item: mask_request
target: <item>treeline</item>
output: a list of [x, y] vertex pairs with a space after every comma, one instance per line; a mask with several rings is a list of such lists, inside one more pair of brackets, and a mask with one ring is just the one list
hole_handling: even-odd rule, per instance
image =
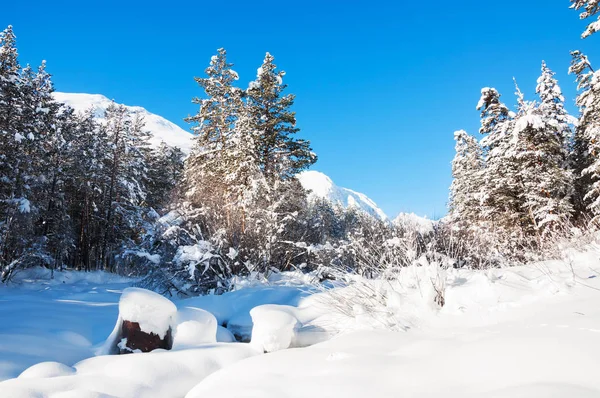
[[285, 93], [287, 86], [283, 81], [285, 73], [276, 67], [273, 56], [267, 53], [254, 81], [246, 88], [236, 87], [238, 76], [222, 48], [211, 60], [204, 77], [195, 78], [205, 95], [194, 100], [199, 106], [199, 113], [188, 118], [195, 136], [192, 152], [185, 162], [180, 199], [172, 213], [157, 222], [154, 232], [140, 250], [161, 257], [160, 265], [154, 267], [149, 279], [157, 290], [173, 288], [182, 291], [229, 290], [234, 276], [266, 273], [297, 269], [304, 271], [319, 269], [324, 270], [331, 266], [356, 269], [363, 242], [370, 236], [380, 235], [382, 243], [392, 230], [391, 225], [354, 209], [344, 209], [325, 200], [308, 200], [308, 194], [295, 176], [314, 163], [318, 157], [311, 151], [310, 142], [297, 137], [296, 115], [292, 110], [295, 95]]
[[15, 269], [38, 265], [55, 269], [65, 266], [86, 270], [98, 269], [115, 270], [117, 254], [136, 246], [144, 232], [144, 224], [158, 216], [152, 209], [161, 209], [170, 202], [172, 192], [181, 174], [183, 161], [181, 150], [163, 145], [158, 148], [150, 148], [143, 120], [136, 115], [129, 114], [124, 107], [113, 105], [105, 112], [106, 123], [99, 124], [94, 118], [93, 109], [80, 115], [52, 98], [53, 84], [44, 62], [36, 71], [29, 66], [20, 67], [13, 29], [9, 27], [0, 34], [0, 266], [3, 280], [7, 280]]
[[466, 241], [473, 251], [485, 256], [497, 256], [514, 260], [527, 261], [527, 254], [541, 252], [556, 244], [556, 238], [570, 236], [572, 227], [597, 228], [600, 214], [600, 131], [599, 127], [600, 103], [599, 74], [594, 72], [587, 57], [577, 51], [573, 51], [570, 71], [576, 78], [580, 93], [576, 101], [580, 109], [579, 117], [570, 116], [564, 106], [564, 97], [553, 72], [543, 62], [541, 75], [537, 81], [536, 92], [540, 98], [536, 101], [527, 101], [517, 86], [517, 110], [513, 112], [501, 101], [499, 92], [492, 88], [484, 88], [477, 109], [481, 111], [481, 133], [485, 137], [480, 141], [463, 131], [455, 132], [456, 154], [453, 164], [453, 180], [451, 191], [449, 221], [457, 232], [458, 237]]
[[244, 89], [235, 86], [238, 77], [222, 48], [212, 57], [204, 77], [195, 78], [205, 95], [194, 100], [199, 106], [199, 113], [188, 118], [195, 136], [192, 152], [185, 160], [180, 150], [164, 145], [152, 149], [142, 117], [122, 106], [110, 105], [101, 121], [95, 119], [93, 109], [79, 114], [54, 100], [52, 80], [43, 63], [37, 71], [20, 66], [12, 26], [0, 34], [0, 267], [3, 281], [8, 281], [15, 271], [34, 266], [96, 270], [149, 276], [147, 281], [180, 291], [227, 290], [232, 276], [292, 269], [312, 270], [333, 264], [355, 267], [359, 242], [389, 230], [389, 225], [353, 209], [347, 210], [323, 200], [308, 201], [308, 195], [295, 176], [317, 161], [309, 142], [297, 137], [296, 115], [292, 110], [295, 96], [285, 93], [284, 72], [277, 69], [272, 56], [267, 53], [255, 79]]
[[[52, 100], [52, 82], [44, 64], [37, 70], [19, 66], [14, 34], [9, 26], [0, 37], [0, 267], [4, 282], [17, 270], [31, 266], [68, 267], [84, 270], [102, 269], [125, 274], [146, 275], [141, 283], [160, 292], [222, 292], [234, 287], [236, 275], [259, 277], [284, 270], [316, 271], [316, 278], [331, 278], [342, 272], [353, 272], [372, 277], [393, 278], [399, 268], [412, 264], [436, 263], [441, 267], [482, 267], [519, 262], [547, 254], [559, 239], [572, 236], [575, 227], [595, 226], [600, 215], [600, 76], [581, 53], [574, 51], [571, 72], [577, 76], [581, 114], [575, 119], [565, 110], [564, 99], [553, 72], [544, 63], [537, 87], [538, 101], [528, 101], [517, 87], [517, 110], [511, 111], [494, 88], [484, 88], [477, 108], [481, 111], [481, 142], [463, 131], [457, 132], [449, 216], [424, 228], [378, 220], [354, 208], [344, 209], [325, 200], [311, 199], [295, 176], [317, 161], [308, 141], [300, 138], [293, 107], [295, 96], [286, 92], [285, 73], [278, 69], [268, 52], [249, 87], [237, 87], [238, 76], [222, 48], [212, 57], [204, 75], [195, 79], [204, 94], [194, 100], [200, 111], [187, 119], [195, 136], [192, 151], [185, 160], [180, 150], [166, 146], [150, 148], [142, 119], [119, 106], [110, 106], [102, 123], [94, 119], [92, 111], [80, 114]], [[573, 8], [584, 10], [584, 18], [598, 13], [593, 2], [573, 1]], [[585, 32], [594, 33], [597, 23], [592, 23]]]

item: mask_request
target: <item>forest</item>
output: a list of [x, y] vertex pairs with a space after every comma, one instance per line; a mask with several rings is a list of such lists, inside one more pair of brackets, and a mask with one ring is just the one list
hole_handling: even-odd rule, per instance
[[[293, 108], [295, 96], [286, 92], [285, 72], [277, 67], [273, 56], [267, 53], [254, 81], [244, 89], [236, 85], [239, 78], [224, 49], [219, 49], [200, 78], [195, 78], [201, 95], [193, 99], [199, 113], [186, 119], [195, 138], [190, 156], [166, 144], [152, 146], [142, 118], [115, 104], [107, 109], [102, 122], [95, 118], [92, 110], [78, 113], [53, 99], [53, 83], [44, 61], [37, 69], [19, 64], [15, 32], [11, 25], [0, 34], [0, 260], [1, 282], [8, 282], [18, 270], [39, 266], [51, 269], [102, 270], [123, 275], [143, 277], [142, 285], [164, 293], [183, 295], [231, 290], [235, 276], [261, 275], [288, 270], [317, 271], [321, 279], [335, 278], [336, 273], [349, 272], [373, 277], [402, 268], [421, 256], [438, 261], [445, 267], [485, 268], [519, 264], [555, 255], [559, 240], [584, 241], [597, 226], [600, 212], [600, 120], [600, 78], [585, 55], [573, 50], [570, 72], [577, 80], [579, 115], [568, 114], [562, 91], [549, 66], [542, 62], [534, 100], [528, 100], [515, 83], [517, 109], [503, 103], [496, 88], [483, 87], [477, 108], [481, 113], [481, 140], [463, 131], [455, 132], [456, 155], [453, 161], [448, 214], [424, 231], [404, 223], [377, 219], [361, 210], [310, 197], [295, 176], [318, 161], [308, 141], [301, 138]], [[583, 20], [598, 13], [598, 3], [575, 1], [571, 7], [581, 11]], [[599, 23], [592, 22], [583, 37], [593, 35]]]

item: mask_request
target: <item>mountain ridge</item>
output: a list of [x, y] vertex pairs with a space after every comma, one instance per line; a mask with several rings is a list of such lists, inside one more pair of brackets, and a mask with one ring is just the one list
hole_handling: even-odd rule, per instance
[[[153, 133], [150, 141], [153, 146], [158, 146], [162, 140], [169, 145], [178, 147], [187, 155], [191, 151], [193, 135], [170, 121], [159, 115], [152, 113], [140, 106], [131, 106], [115, 102], [116, 104], [125, 106], [132, 114], [140, 114], [144, 117], [145, 123], [145, 129]], [[56, 101], [63, 103], [71, 107], [77, 112], [85, 112], [91, 108], [93, 109], [95, 118], [101, 121], [104, 119], [104, 112], [113, 101], [101, 94], [74, 93], [54, 92], [53, 95]]]

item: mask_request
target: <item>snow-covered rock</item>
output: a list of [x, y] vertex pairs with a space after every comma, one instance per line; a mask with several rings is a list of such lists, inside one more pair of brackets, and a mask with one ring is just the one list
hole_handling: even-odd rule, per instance
[[165, 341], [170, 340], [172, 331], [176, 322], [177, 308], [175, 304], [166, 298], [154, 292], [145, 289], [130, 287], [123, 290], [118, 304], [119, 312], [115, 325], [111, 333], [104, 343], [99, 346], [95, 353], [97, 355], [103, 355], [116, 354], [121, 350], [125, 350], [129, 345], [126, 338], [123, 338], [124, 328], [123, 329], [124, 321], [135, 324], [139, 324], [139, 330], [144, 333], [157, 335], [160, 339]]
[[334, 184], [330, 177], [321, 172], [310, 170], [300, 173], [297, 177], [304, 188], [310, 191], [309, 198], [319, 198], [326, 199], [345, 208], [353, 207], [361, 210], [375, 217], [384, 221], [388, 220], [387, 216], [377, 205], [374, 201], [364, 194], [352, 190], [347, 188], [340, 187]]
[[[137, 106], [126, 106], [129, 112], [143, 116], [145, 123], [145, 129], [152, 133], [151, 144], [157, 146], [163, 141], [172, 146], [179, 147], [186, 155], [190, 152], [193, 136], [175, 124], [160, 116], [147, 111], [145, 108]], [[59, 102], [64, 103], [78, 112], [84, 112], [93, 107], [95, 118], [101, 122], [104, 120], [104, 112], [109, 107], [112, 102], [109, 98], [99, 94], [73, 93], [54, 92], [54, 98]]]
[[145, 289], [137, 288], [128, 288], [123, 291], [119, 304], [119, 312], [121, 319], [139, 323], [141, 331], [158, 335], [162, 340], [168, 331], [172, 326], [177, 312], [177, 308], [174, 303], [162, 296], [154, 292]]

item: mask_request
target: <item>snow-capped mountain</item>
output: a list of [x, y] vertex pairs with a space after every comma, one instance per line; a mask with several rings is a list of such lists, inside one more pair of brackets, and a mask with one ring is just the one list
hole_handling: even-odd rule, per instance
[[[334, 184], [330, 177], [318, 171], [304, 171], [297, 176], [305, 189], [311, 191], [311, 197], [325, 198], [346, 208], [353, 207], [360, 209], [373, 216], [384, 221], [389, 221], [388, 217], [377, 205], [374, 201], [364, 194], [347, 188], [340, 187]], [[184, 153], [189, 154], [192, 144], [192, 135], [173, 123], [158, 115], [151, 113], [142, 107], [125, 105], [128, 110], [133, 113], [139, 113], [144, 117], [146, 129], [152, 133], [151, 143], [158, 146], [161, 141], [173, 146], [179, 147]], [[110, 99], [100, 94], [72, 93], [54, 92], [54, 96], [57, 101], [64, 103], [78, 112], [84, 112], [93, 107], [96, 118], [101, 121], [104, 119], [104, 113], [107, 107], [112, 103]], [[412, 221], [426, 229], [432, 225], [432, 221], [409, 214]], [[402, 217], [406, 218], [407, 214], [401, 214], [394, 222], [398, 222]]]
[[[152, 133], [151, 144], [158, 146], [162, 140], [169, 145], [179, 147], [185, 154], [189, 154], [192, 143], [192, 134], [184, 130], [175, 124], [160, 116], [149, 112], [144, 107], [134, 106], [125, 106], [131, 113], [139, 113], [144, 117], [145, 123], [145, 128]], [[62, 102], [71, 107], [78, 112], [84, 112], [93, 107], [97, 119], [102, 121], [106, 108], [113, 102], [105, 96], [99, 94], [69, 93], [55, 92], [54, 97], [58, 102]]]
[[310, 197], [329, 199], [333, 203], [338, 204], [346, 208], [351, 207], [355, 207], [362, 210], [371, 215], [384, 221], [388, 220], [387, 216], [376, 204], [376, 203], [364, 194], [346, 188], [340, 187], [334, 184], [330, 177], [321, 172], [309, 170], [311, 171], [305, 171], [299, 174], [298, 178], [304, 188], [310, 191]]

